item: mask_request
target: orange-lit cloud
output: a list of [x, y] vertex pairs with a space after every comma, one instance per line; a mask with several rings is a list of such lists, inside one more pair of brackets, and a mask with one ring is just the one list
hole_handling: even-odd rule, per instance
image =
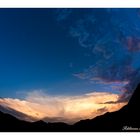
[[[0, 105], [13, 109], [19, 112], [21, 112], [37, 120], [38, 120], [42, 119], [46, 121], [50, 121], [54, 122], [61, 121], [68, 123], [74, 123], [82, 119], [90, 119], [108, 112], [116, 111], [117, 110], [124, 106], [127, 102], [117, 102], [119, 99], [120, 95], [116, 94], [99, 92], [95, 92], [83, 95], [75, 96], [48, 96], [44, 93], [41, 91], [34, 91], [29, 93], [25, 100], [16, 99], [8, 98], [0, 99]], [[112, 102], [116, 102], [115, 104]]]

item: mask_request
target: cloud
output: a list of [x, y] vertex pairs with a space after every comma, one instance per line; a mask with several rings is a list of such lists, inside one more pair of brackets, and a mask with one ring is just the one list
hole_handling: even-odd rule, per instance
[[66, 20], [71, 13], [72, 13], [72, 9], [68, 8], [59, 8], [54, 10], [56, 11], [54, 12], [56, 16], [56, 20], [60, 22], [61, 21], [62, 21]]
[[127, 37], [125, 40], [125, 44], [128, 50], [134, 52], [140, 51], [140, 38], [131, 36]]
[[70, 34], [74, 37], [78, 38], [78, 40], [81, 46], [87, 48], [88, 47], [92, 47], [93, 43], [94, 42], [90, 41], [88, 42], [90, 35], [90, 33], [86, 30], [84, 26], [81, 22], [80, 20], [79, 23], [75, 26], [77, 27], [71, 27], [70, 32]]
[[[0, 105], [4, 107], [8, 107], [14, 110], [22, 113], [31, 117], [35, 120], [42, 120], [54, 122], [60, 121], [68, 123], [74, 123], [82, 119], [88, 119], [96, 117], [96, 116], [104, 114], [106, 112], [110, 112], [115, 111], [119, 109], [126, 104], [127, 104], [127, 102], [112, 104], [111, 103], [107, 104], [107, 102], [117, 102], [119, 98], [120, 95], [110, 93], [102, 92], [95, 92], [77, 96], [51, 96], [45, 95], [47, 94], [42, 91], [32, 91], [34, 92], [29, 92], [27, 96], [24, 100], [8, 98], [0, 99]], [[16, 116], [15, 114], [11, 112], [12, 115]], [[24, 116], [23, 119], [25, 119]]]
[[105, 107], [102, 108], [99, 108], [97, 111], [100, 113], [107, 112], [109, 110]]
[[108, 32], [110, 35], [110, 31], [107, 32], [103, 29], [108, 29], [110, 24], [110, 20], [106, 20], [106, 18], [108, 19], [110, 18], [108, 12], [104, 9], [97, 9], [99, 10], [93, 9], [86, 9], [88, 10], [83, 10], [83, 15], [80, 15], [75, 22], [74, 24], [73, 22], [73, 26], [70, 27], [70, 33], [72, 36], [77, 38], [79, 43], [82, 47], [88, 48], [92, 48], [98, 43], [100, 39], [105, 41], [104, 37], [105, 38], [108, 37]]
[[1, 106], [0, 104], [0, 111], [5, 112], [3, 113], [11, 114], [17, 118], [23, 120], [25, 120], [31, 122], [37, 121], [38, 119], [34, 117], [28, 115], [16, 110], [11, 108], [7, 106]]
[[[140, 63], [135, 60], [140, 60], [140, 26], [139, 21], [140, 23], [139, 9], [120, 9], [122, 8], [112, 9], [107, 8], [101, 9], [92, 8], [90, 9], [64, 9], [64, 11], [70, 10], [69, 14], [63, 14], [63, 12], [59, 12], [59, 15], [56, 16], [56, 18], [66, 15], [66, 19], [70, 20], [70, 24], [66, 24], [65, 26], [69, 33], [74, 38], [79, 42], [79, 46], [86, 48], [90, 52], [88, 55], [92, 60], [92, 64], [87, 67], [80, 72], [76, 72], [72, 75], [84, 80], [88, 80], [94, 82], [93, 78], [94, 79], [100, 79], [100, 82], [104, 82], [108, 83], [118, 81], [122, 82], [129, 81], [122, 89], [122, 91], [127, 93], [132, 94], [136, 86], [140, 81], [139, 76], [140, 78]], [[95, 80], [95, 82], [99, 82], [99, 80]], [[71, 14], [73, 16], [68, 16]], [[63, 22], [60, 23], [63, 24]]]
[[133, 92], [136, 88], [137, 86], [140, 82], [140, 68], [138, 68], [131, 74], [133, 75], [129, 76], [129, 82], [130, 80], [129, 84], [126, 85], [124, 91], [125, 89], [125, 92], [130, 94], [133, 93]]
[[87, 79], [88, 77], [89, 76], [85, 73], [76, 73], [72, 75], [74, 76], [81, 79]]

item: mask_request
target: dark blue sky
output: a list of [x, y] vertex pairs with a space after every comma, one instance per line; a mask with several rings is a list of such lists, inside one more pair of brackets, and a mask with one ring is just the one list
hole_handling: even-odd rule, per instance
[[24, 95], [16, 93], [22, 91], [26, 91], [39, 89], [46, 90], [48, 94], [55, 95], [69, 95], [74, 94], [76, 95], [96, 91], [100, 91], [117, 93], [121, 93], [123, 88], [126, 91], [130, 91], [134, 88], [130, 86], [130, 84], [135, 86], [139, 81], [136, 82], [137, 77], [139, 77], [140, 61], [140, 9], [0, 9], [0, 96], [5, 97], [21, 97]]

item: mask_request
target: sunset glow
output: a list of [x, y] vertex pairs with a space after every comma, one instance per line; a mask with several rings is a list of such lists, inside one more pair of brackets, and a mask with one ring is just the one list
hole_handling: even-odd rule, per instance
[[[47, 121], [47, 118], [52, 118], [52, 123], [53, 122], [62, 121], [68, 123], [74, 123], [82, 119], [90, 119], [103, 114], [107, 112], [110, 112], [118, 110], [122, 107], [127, 104], [126, 102], [118, 103], [117, 102], [119, 98], [119, 94], [104, 93], [100, 93], [94, 92], [96, 93], [91, 93], [80, 96], [69, 96], [71, 97], [66, 96], [62, 96], [50, 97], [42, 93], [36, 91], [27, 96], [25, 100], [14, 99], [10, 98], [0, 99], [0, 103], [3, 107], [7, 107], [15, 110], [16, 111], [21, 112], [35, 119], [30, 121], [39, 120], [43, 120]], [[106, 103], [108, 102], [115, 102], [113, 103]], [[27, 119], [23, 118], [21, 119], [25, 120]]]
[[[134, 8], [0, 8], [0, 15], [0, 78], [0, 112], [2, 115], [9, 114], [21, 120], [32, 122], [40, 120], [47, 122], [64, 122], [70, 124], [76, 123], [81, 120], [92, 119], [108, 112], [112, 112], [120, 109], [128, 103], [137, 86], [140, 82], [140, 9]], [[116, 113], [107, 113], [111, 115]]]

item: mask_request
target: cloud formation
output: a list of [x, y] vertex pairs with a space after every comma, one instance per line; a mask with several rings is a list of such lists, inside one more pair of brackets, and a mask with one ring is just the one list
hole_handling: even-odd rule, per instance
[[[84, 80], [88, 80], [94, 82], [94, 78], [99, 80], [95, 80], [95, 82], [104, 82], [108, 83], [117, 81], [122, 82], [129, 82], [124, 86], [122, 90], [126, 93], [132, 93], [136, 86], [140, 81], [140, 64], [138, 61], [140, 58], [140, 22], [139, 9], [111, 9], [105, 8], [107, 9], [78, 9], [80, 10], [71, 9], [71, 17], [66, 18], [70, 20], [72, 16], [74, 20], [71, 19], [71, 25], [67, 25], [67, 28], [71, 36], [79, 42], [79, 46], [86, 48], [90, 53], [89, 55], [92, 60], [92, 64], [87, 67], [80, 72], [76, 72], [72, 75]], [[84, 13], [79, 15], [78, 12]]]
[[[74, 123], [82, 119], [88, 119], [93, 118], [99, 115], [101, 115], [107, 112], [110, 112], [115, 111], [119, 109], [126, 104], [128, 103], [126, 102], [120, 102], [115, 104], [110, 102], [117, 102], [120, 96], [120, 95], [110, 93], [102, 92], [103, 93], [97, 92], [89, 93], [84, 95], [74, 96], [48, 96], [42, 91], [34, 91], [29, 93], [28, 94], [28, 95], [24, 100], [8, 98], [0, 99], [0, 104], [1, 106], [10, 108], [14, 110], [22, 113], [29, 116], [33, 119], [32, 121], [36, 120], [40, 120], [40, 119], [45, 121], [48, 122], [48, 121], [55, 122], [59, 121], [69, 123]], [[13, 115], [17, 117], [15, 113], [14, 114], [10, 113]], [[26, 120], [27, 119], [23, 117], [23, 119], [25, 119]], [[109, 102], [108, 104], [106, 103]]]

